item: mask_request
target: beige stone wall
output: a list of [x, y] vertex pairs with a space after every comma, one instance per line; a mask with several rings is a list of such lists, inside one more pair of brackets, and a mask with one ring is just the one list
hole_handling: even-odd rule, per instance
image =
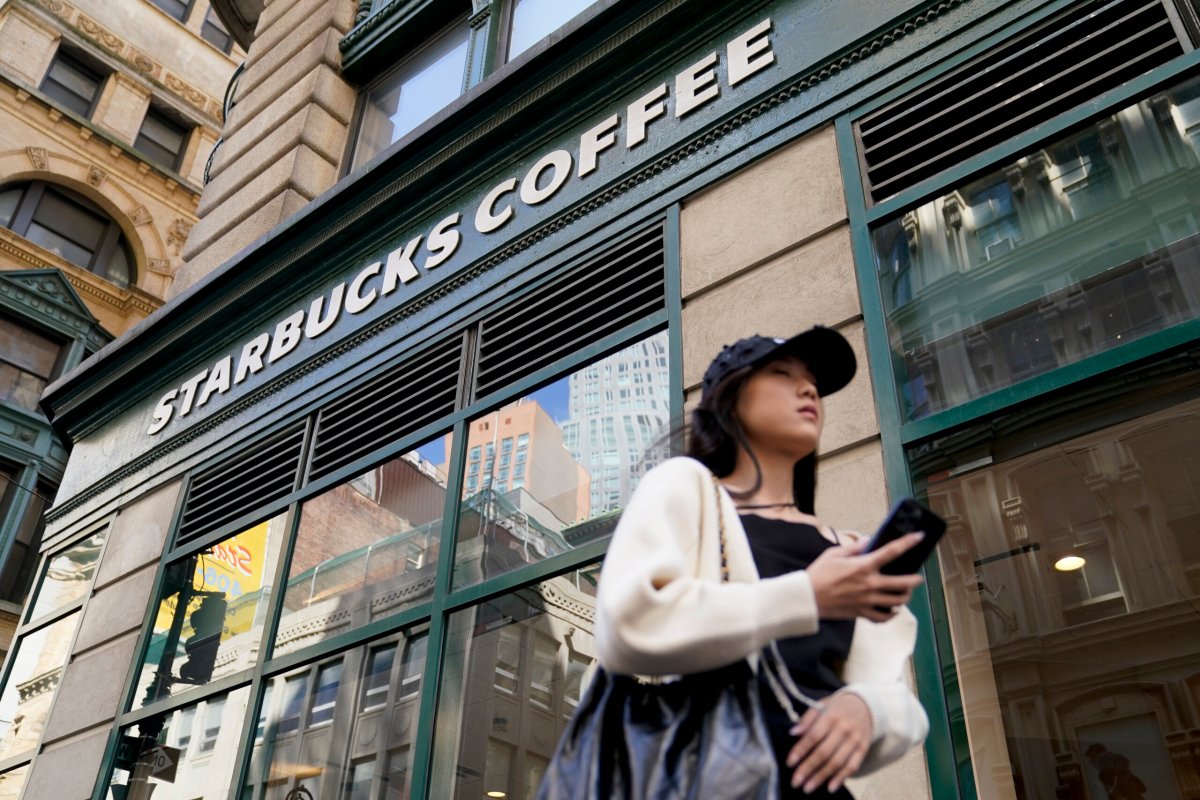
[[352, 25], [357, 4], [352, 0], [273, 0], [262, 13], [237, 90], [237, 104], [230, 115], [198, 213], [201, 219], [192, 231], [184, 253], [186, 264], [178, 273], [172, 294], [182, 291], [283, 221], [337, 181], [356, 96], [355, 90], [341, 79], [339, 41]]
[[[723, 345], [753, 333], [789, 336], [818, 323], [839, 330], [849, 339], [859, 359], [859, 370], [851, 385], [826, 401], [827, 421], [822, 438], [817, 513], [835, 527], [871, 531], [887, 512], [888, 503], [878, 423], [866, 355], [864, 331], [838, 156], [832, 126], [809, 134], [685, 202], [681, 217], [684, 377], [690, 403], [696, 401], [704, 368]], [[852, 789], [862, 800], [928, 797], [930, 790], [923, 752], [915, 751], [882, 772], [853, 781]]]
[[[204, 166], [219, 133], [222, 94], [237, 63], [198, 36], [208, 0], [197, 0], [190, 20], [195, 32], [175, 21], [146, 1], [114, 3], [104, 0], [12, 0], [0, 4], [0, 185], [39, 179], [67, 187], [99, 205], [118, 223], [132, 250], [138, 273], [136, 285], [124, 290], [5, 229], [0, 229], [0, 269], [58, 268], [63, 271], [103, 326], [114, 335], [126, 332], [163, 303], [182, 258], [182, 247], [196, 219]], [[37, 91], [58, 48], [64, 44], [85, 53], [110, 72], [89, 119], [81, 122], [40, 98]], [[195, 124], [177, 174], [155, 167], [132, 148], [152, 99], [160, 107], [172, 109]]]
[[[78, 800], [89, 797], [92, 785], [102, 766], [103, 744], [118, 712], [124, 689], [124, 677], [130, 670], [158, 564], [181, 487], [177, 481], [148, 493], [120, 509], [110, 528], [91, 594], [87, 601], [63, 679], [56, 691], [38, 755], [33, 763], [24, 796], [31, 798], [51, 797]], [[60, 771], [67, 760], [72, 764], [73, 775], [67, 780]]]

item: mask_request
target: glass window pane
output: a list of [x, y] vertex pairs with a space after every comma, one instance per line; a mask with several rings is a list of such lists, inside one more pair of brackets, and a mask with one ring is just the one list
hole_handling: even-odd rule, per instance
[[79, 616], [78, 611], [22, 637], [16, 644], [12, 667], [0, 699], [0, 759], [6, 759], [31, 750], [37, 746], [66, 660]]
[[517, 0], [514, 10], [509, 46], [508, 59], [511, 60], [530, 47], [562, 26], [592, 4], [596, 0]]
[[228, 54], [232, 48], [233, 41], [232, 37], [217, 15], [214, 9], [210, 8], [202, 25], [201, 34], [203, 38], [223, 52]]
[[[916, 477], [926, 483], [929, 503], [951, 523], [938, 553], [965, 724], [979, 797], [1110, 797], [1114, 776], [1126, 768], [1147, 786], [1146, 791], [1119, 796], [1180, 798], [1179, 789], [1195, 774], [1173, 745], [1176, 696], [1194, 704], [1200, 697], [1200, 642], [1195, 612], [1200, 604], [1200, 401], [1190, 401], [950, 478], [943, 462], [929, 475], [915, 453]], [[932, 445], [939, 459], [954, 455], [950, 438]], [[979, 460], [974, 449], [964, 460]]]
[[1084, 130], [1029, 153], [908, 212], [872, 232], [875, 259], [905, 417], [919, 419], [1193, 318], [1200, 314], [1200, 224], [1187, 186], [1176, 177], [1200, 165], [1200, 79], [1194, 79], [1122, 110]]
[[0, 800], [17, 800], [21, 795], [27, 776], [29, 765], [27, 764], [8, 771], [0, 775]]
[[[387, 800], [408, 799], [409, 752], [415, 739], [420, 696], [385, 692], [378, 702], [359, 702], [375, 685], [396, 686], [400, 678], [400, 664], [394, 657], [397, 649], [408, 650], [413, 639], [426, 639], [427, 627], [408, 635], [366, 645], [317, 664], [308, 664], [269, 680], [284, 702], [275, 709], [264, 703], [263, 735], [251, 753], [247, 781], [240, 796], [269, 800], [284, 800], [289, 794], [302, 788], [319, 798], [383, 798]], [[311, 711], [312, 724], [300, 726], [306, 705]], [[423, 656], [418, 668], [424, 669]]]
[[174, 169], [178, 162], [187, 133], [187, 128], [151, 107], [147, 112], [138, 135], [134, 143], [135, 148], [147, 156], [152, 161], [168, 169]]
[[432, 594], [445, 498], [445, 444], [439, 438], [303, 503], [274, 654], [287, 653], [428, 601]]
[[281, 545], [286, 535], [286, 514], [282, 514], [225, 539], [201, 552], [169, 564], [149, 646], [141, 668], [133, 707], [139, 707], [253, 666], [262, 634], [272, 579]]
[[0, 226], [7, 227], [11, 226], [13, 216], [21, 198], [24, 190], [20, 188], [14, 188], [0, 191]]
[[48, 558], [44, 570], [44, 575], [28, 619], [33, 620], [78, 600], [87, 595], [107, 533], [106, 529], [102, 530]]
[[532, 798], [567, 721], [595, 669], [596, 658], [593, 628], [596, 582], [600, 567], [595, 565], [524, 588], [452, 615], [448, 623], [445, 678], [434, 745], [435, 759], [430, 796], [461, 798], [499, 797]]
[[185, 0], [151, 0], [152, 3], [177, 20], [181, 22], [186, 19], [187, 14], [190, 3]]
[[10, 317], [0, 314], [0, 359], [9, 363], [41, 379], [48, 379], [53, 376], [62, 346], [59, 342]]
[[23, 606], [37, 568], [38, 553], [45, 524], [43, 513], [53, 497], [56, 490], [45, 484], [37, 484], [23, 515], [17, 523], [8, 554], [0, 568], [0, 599]]
[[38, 402], [48, 381], [0, 360], [0, 401], [7, 402], [31, 410], [39, 410]]
[[650, 365], [667, 359], [667, 336], [665, 332], [646, 338], [499, 409], [470, 421], [468, 448], [482, 447], [489, 456], [505, 438], [515, 439], [519, 454], [523, 456], [519, 482], [508, 483], [510, 470], [489, 459], [477, 481], [466, 480], [460, 519], [453, 586], [457, 588], [522, 567], [610, 534], [617, 516], [643, 473], [669, 456], [670, 394], [665, 380], [621, 407], [610, 396], [619, 375], [649, 373]]
[[[133, 271], [123, 237], [121, 241], [114, 250], [110, 261], [103, 271], [104, 277], [110, 282], [123, 289], [133, 282]], [[100, 264], [96, 270], [100, 272]]]
[[144, 800], [152, 795], [154, 800], [224, 800], [227, 796], [242, 739], [241, 733], [251, 688], [246, 686], [183, 708], [152, 717], [122, 729], [114, 768], [109, 781], [108, 800]]
[[411, 131], [462, 94], [464, 88], [466, 63], [470, 30], [465, 20], [438, 37], [369, 93], [365, 106], [355, 149], [354, 166], [360, 165]]
[[56, 100], [66, 108], [82, 116], [87, 116], [98, 93], [103, 78], [94, 70], [61, 51], [56, 54], [40, 88], [42, 92]]

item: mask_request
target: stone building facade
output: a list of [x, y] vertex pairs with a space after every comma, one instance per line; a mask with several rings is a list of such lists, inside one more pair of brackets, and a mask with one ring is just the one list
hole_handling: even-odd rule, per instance
[[[951, 523], [912, 606], [921, 626], [910, 675], [932, 721], [926, 746], [852, 786], [858, 798], [1105, 798], [1116, 779], [1130, 792], [1185, 800], [1200, 797], [1200, 682], [1197, 677], [1194, 463], [1197, 322], [1193, 298], [1200, 18], [1184, 0], [896, 0], [867, 4], [774, 0], [737, 6], [711, 0], [381, 2], [341, 0], [220, 0], [216, 5], [248, 54], [169, 304], [136, 333], [49, 388], [43, 400], [74, 447], [42, 549], [47, 565], [80, 549], [81, 589], [17, 644], [41, 656], [52, 624], [68, 632], [53, 660], [65, 666], [35, 747], [0, 762], [30, 797], [203, 798], [530, 796], [594, 668], [593, 596], [615, 510], [590, 504], [588, 480], [575, 480], [587, 515], [528, 513], [549, 500], [470, 492], [472, 431], [521, 405], [552, 408], [588, 375], [665, 336], [668, 379], [651, 398], [669, 408], [665, 437], [696, 398], [703, 368], [721, 345], [751, 332], [790, 334], [819, 323], [844, 332], [859, 357], [856, 380], [828, 401], [816, 509], [836, 527], [872, 531], [898, 496], [920, 495]], [[37, 675], [8, 664], [0, 709]]]

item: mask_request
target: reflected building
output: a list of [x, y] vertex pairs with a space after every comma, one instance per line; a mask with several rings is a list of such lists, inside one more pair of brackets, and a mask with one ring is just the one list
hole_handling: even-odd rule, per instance
[[663, 333], [623, 349], [587, 369], [572, 374], [569, 384], [569, 416], [562, 429], [566, 446], [578, 463], [584, 466], [591, 474], [590, 503], [594, 514], [623, 508], [640, 476], [671, 454], [666, 438], [670, 415], [666, 389], [669, 384], [667, 336]]

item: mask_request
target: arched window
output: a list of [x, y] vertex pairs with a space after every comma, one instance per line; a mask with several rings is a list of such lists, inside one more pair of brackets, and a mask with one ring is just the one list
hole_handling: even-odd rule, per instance
[[129, 246], [116, 223], [100, 208], [80, 195], [65, 188], [39, 181], [0, 188], [0, 225], [77, 265], [123, 288], [136, 281], [135, 267]]

